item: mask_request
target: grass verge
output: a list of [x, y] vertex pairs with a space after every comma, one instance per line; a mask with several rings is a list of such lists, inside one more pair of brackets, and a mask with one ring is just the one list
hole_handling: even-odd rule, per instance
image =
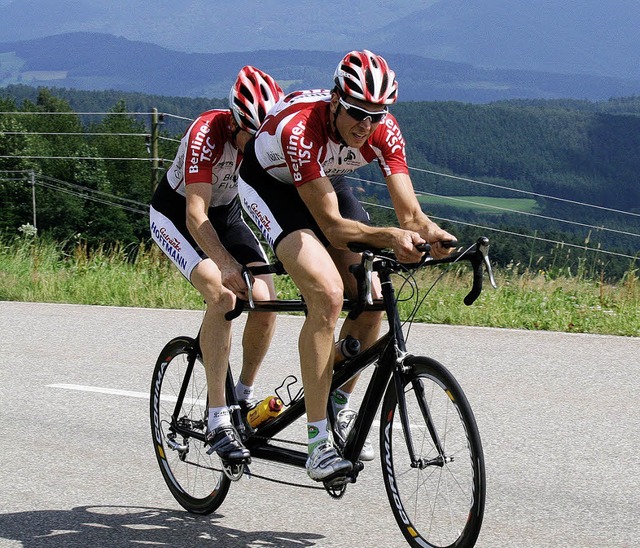
[[[473, 306], [466, 307], [462, 301], [470, 286], [470, 273], [463, 265], [448, 268], [423, 301], [416, 315], [417, 321], [431, 323], [588, 333], [630, 336], [640, 336], [640, 286], [636, 270], [630, 269], [619, 283], [611, 284], [578, 276], [553, 276], [548, 273], [503, 269], [496, 272], [498, 289], [493, 291], [486, 282], [485, 290]], [[203, 309], [203, 300], [156, 247], [132, 249], [118, 246], [90, 251], [82, 243], [71, 246], [25, 237], [0, 244], [0, 300], [68, 303], [155, 308]], [[417, 302], [406, 285], [399, 293], [401, 313], [406, 319]], [[280, 298], [295, 298], [297, 294], [295, 287], [286, 276], [275, 279]], [[442, 272], [430, 271], [421, 272], [418, 281], [422, 296]]]

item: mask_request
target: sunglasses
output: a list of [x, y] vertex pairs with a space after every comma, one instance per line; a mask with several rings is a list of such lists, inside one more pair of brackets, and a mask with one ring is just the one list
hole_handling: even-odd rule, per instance
[[344, 108], [347, 114], [355, 120], [361, 122], [369, 118], [372, 123], [378, 123], [383, 121], [388, 113], [388, 109], [386, 108], [382, 111], [372, 112], [362, 108], [346, 102], [340, 96], [339, 102]]

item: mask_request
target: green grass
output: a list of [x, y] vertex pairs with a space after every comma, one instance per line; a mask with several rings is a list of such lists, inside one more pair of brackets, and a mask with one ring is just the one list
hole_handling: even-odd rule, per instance
[[[419, 321], [432, 323], [585, 333], [633, 336], [640, 336], [640, 286], [635, 272], [628, 273], [622, 281], [615, 285], [577, 277], [553, 277], [541, 272], [535, 273], [528, 271], [522, 273], [506, 270], [499, 270], [495, 273], [498, 289], [493, 290], [485, 278], [484, 291], [473, 306], [466, 306], [461, 303], [469, 288], [469, 272], [462, 268], [457, 270], [450, 270], [434, 288], [416, 316]], [[425, 281], [420, 286], [428, 286]]]
[[[631, 336], [640, 336], [640, 286], [637, 271], [631, 269], [619, 283], [612, 285], [580, 275], [575, 276], [503, 269], [496, 271], [498, 290], [493, 290], [486, 282], [485, 290], [474, 305], [467, 307], [462, 302], [470, 286], [470, 272], [462, 265], [448, 269], [427, 297], [416, 315], [418, 321], [430, 323], [605, 334]], [[24, 236], [0, 246], [0, 300], [72, 303], [102, 305], [186, 309], [203, 309], [202, 299], [155, 246], [137, 251], [122, 247], [90, 251], [82, 244], [65, 246]], [[276, 279], [279, 296], [283, 298], [295, 298], [298, 292], [287, 276]], [[402, 317], [408, 317], [416, 301], [408, 299], [409, 289], [399, 291]], [[418, 284], [426, 290], [441, 271], [423, 271]]]
[[419, 201], [426, 205], [445, 205], [454, 208], [470, 210], [481, 213], [504, 213], [505, 210], [529, 213], [536, 213], [540, 211], [535, 199], [498, 198], [483, 196], [464, 196], [448, 197], [426, 196], [418, 196]]

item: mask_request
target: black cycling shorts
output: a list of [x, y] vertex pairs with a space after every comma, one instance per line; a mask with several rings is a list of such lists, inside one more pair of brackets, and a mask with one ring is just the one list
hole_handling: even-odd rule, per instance
[[[274, 250], [282, 238], [295, 231], [306, 229], [311, 230], [325, 246], [331, 245], [301, 198], [296, 187], [292, 184], [284, 183], [270, 176], [257, 161], [253, 147], [253, 140], [250, 140], [245, 147], [244, 155], [240, 170], [238, 185], [241, 196], [241, 205], [250, 216]], [[354, 194], [343, 175], [330, 178], [337, 196], [340, 213], [345, 218], [358, 221], [370, 225], [370, 217]]]
[[[172, 189], [165, 176], [160, 183], [152, 199], [150, 213], [150, 226], [153, 239], [176, 265], [189, 281], [191, 272], [196, 265], [207, 256], [192, 237], [186, 225], [186, 198]], [[233, 257], [242, 265], [258, 262], [267, 262], [266, 256], [257, 238], [243, 218], [239, 200], [234, 199], [228, 204], [208, 209], [208, 216], [221, 242]]]

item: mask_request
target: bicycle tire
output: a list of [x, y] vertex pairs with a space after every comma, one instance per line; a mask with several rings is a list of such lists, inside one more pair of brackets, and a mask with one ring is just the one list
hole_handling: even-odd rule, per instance
[[[191, 436], [177, 436], [172, 426], [172, 417], [180, 390], [184, 381], [189, 357], [194, 340], [189, 337], [177, 337], [170, 341], [163, 349], [156, 363], [152, 379], [150, 411], [151, 428], [155, 454], [164, 479], [170, 491], [179, 504], [189, 512], [197, 514], [211, 514], [223, 503], [232, 481], [223, 473], [221, 461], [216, 454], [208, 455], [203, 441]], [[195, 431], [204, 435], [206, 431], [207, 387], [204, 367], [199, 356], [195, 361], [178, 419], [183, 424], [187, 424]], [[171, 445], [172, 438], [175, 443]]]
[[[405, 374], [404, 390], [410, 430], [416, 457], [424, 459], [425, 466], [412, 467], [398, 406], [398, 399], [393, 379], [387, 390], [382, 407], [380, 434], [380, 445], [382, 470], [386, 490], [395, 519], [409, 545], [417, 547], [448, 548], [474, 547], [482, 525], [486, 494], [486, 482], [483, 450], [475, 418], [468, 401], [457, 381], [445, 367], [431, 358], [410, 356], [403, 363], [409, 368]], [[447, 459], [438, 458], [438, 451], [427, 426], [425, 415], [419, 407], [419, 398], [426, 402]], [[418, 395], [419, 387], [424, 387], [424, 396]]]

